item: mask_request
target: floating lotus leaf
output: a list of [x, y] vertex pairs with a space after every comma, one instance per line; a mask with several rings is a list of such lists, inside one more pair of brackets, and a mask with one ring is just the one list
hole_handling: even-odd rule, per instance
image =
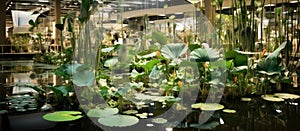
[[223, 109], [222, 111], [226, 113], [236, 113], [236, 110], [230, 109]]
[[122, 112], [125, 114], [137, 114], [139, 112], [136, 110], [128, 110], [126, 111]]
[[154, 123], [162, 124], [167, 123], [167, 119], [161, 118], [156, 118], [151, 121]]
[[139, 114], [136, 114], [136, 116], [140, 117], [142, 119], [146, 119], [148, 115], [147, 113], [143, 113]]
[[248, 102], [252, 100], [251, 98], [247, 98], [243, 97], [242, 99], [241, 97], [241, 101], [247, 101]]
[[88, 111], [87, 116], [92, 117], [104, 117], [111, 116], [118, 113], [120, 111], [116, 108], [106, 108], [102, 109], [92, 109]]
[[82, 113], [78, 111], [56, 111], [56, 112], [45, 114], [43, 117], [44, 119], [49, 121], [56, 122], [60, 122], [71, 121], [76, 120], [84, 116], [81, 115]]
[[265, 100], [275, 102], [279, 102], [284, 101], [284, 99], [277, 97], [273, 95], [267, 95], [269, 94], [265, 95], [260, 96]]
[[106, 126], [115, 127], [122, 127], [131, 126], [137, 124], [139, 121], [139, 119], [133, 116], [125, 115], [114, 115], [110, 117], [99, 118], [98, 121], [101, 125], [102, 124]]
[[224, 108], [224, 106], [220, 104], [216, 103], [195, 103], [197, 104], [192, 104], [191, 107], [194, 108], [198, 108], [205, 111], [209, 111], [220, 110]]
[[283, 99], [296, 99], [300, 98], [300, 96], [298, 95], [286, 93], [276, 93], [273, 95]]

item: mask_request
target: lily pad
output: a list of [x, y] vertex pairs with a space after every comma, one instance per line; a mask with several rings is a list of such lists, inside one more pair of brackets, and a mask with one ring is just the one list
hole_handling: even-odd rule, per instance
[[220, 110], [224, 108], [224, 106], [220, 104], [216, 103], [195, 103], [197, 104], [192, 104], [191, 107], [194, 108], [198, 108], [205, 111], [211, 111]]
[[76, 120], [84, 116], [81, 115], [82, 113], [78, 111], [56, 111], [56, 112], [45, 114], [43, 117], [44, 119], [49, 121], [56, 122], [60, 122], [71, 121]]
[[139, 114], [136, 114], [136, 116], [140, 117], [142, 119], [146, 119], [148, 115], [148, 113], [143, 113]]
[[122, 112], [125, 114], [137, 114], [139, 112], [136, 110], [128, 110], [126, 111]]
[[156, 118], [152, 120], [153, 123], [162, 124], [167, 123], [167, 119], [161, 118]]
[[226, 113], [236, 113], [236, 110], [230, 109], [223, 109], [222, 111]]
[[285, 100], [284, 99], [277, 97], [276, 96], [267, 94], [268, 95], [264, 95], [260, 96], [263, 97], [261, 98], [267, 101], [277, 102], [281, 102]]
[[118, 113], [120, 111], [116, 108], [106, 108], [102, 109], [92, 109], [88, 111], [87, 116], [92, 117], [104, 117], [111, 116]]
[[240, 101], [244, 101], [248, 102], [252, 100], [253, 99], [249, 98], [244, 97], [240, 99], [242, 100]]
[[98, 121], [101, 125], [102, 124], [106, 126], [115, 127], [122, 127], [131, 126], [137, 124], [139, 121], [139, 119], [133, 116], [125, 115], [114, 115], [110, 117], [99, 118]]
[[283, 99], [296, 99], [300, 98], [300, 96], [298, 95], [286, 93], [276, 93], [273, 95]]

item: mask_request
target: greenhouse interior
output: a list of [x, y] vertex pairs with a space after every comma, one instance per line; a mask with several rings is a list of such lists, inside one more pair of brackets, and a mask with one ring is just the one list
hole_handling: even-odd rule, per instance
[[0, 0], [0, 127], [0, 131], [119, 131], [204, 131], [208, 130], [217, 131], [298, 131], [300, 122], [300, 77], [300, 0]]

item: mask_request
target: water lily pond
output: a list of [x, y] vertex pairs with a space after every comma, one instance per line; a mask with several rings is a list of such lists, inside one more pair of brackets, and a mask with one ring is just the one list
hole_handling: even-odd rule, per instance
[[[272, 130], [290, 131], [297, 130], [300, 121], [299, 106], [299, 99], [286, 99], [283, 101], [279, 101], [275, 99], [270, 99], [266, 100], [258, 97], [259, 98], [253, 98], [249, 101], [238, 100], [224, 101], [219, 104], [215, 103], [211, 103], [207, 104], [203, 103], [197, 103], [193, 106], [193, 110], [177, 125], [171, 128], [174, 131], [187, 131], [210, 130], [218, 131], [255, 130], [274, 131]], [[168, 119], [160, 118], [159, 115], [166, 110], [156, 105], [152, 113], [142, 110], [127, 110], [120, 114], [117, 108], [102, 108], [90, 110], [87, 115], [77, 121], [67, 122], [71, 129], [94, 130], [102, 130], [98, 124], [104, 125], [106, 130], [133, 130], [137, 129], [152, 130], [167, 130], [169, 124], [170, 126], [174, 123], [168, 121]], [[199, 124], [204, 116], [212, 114], [206, 122]], [[59, 123], [54, 129], [65, 129]], [[141, 121], [141, 119], [149, 119], [146, 121]], [[98, 123], [94, 123], [91, 121], [97, 121]], [[91, 120], [87, 117], [93, 118]]]
[[[226, 131], [293, 131], [299, 130], [300, 118], [300, 92], [299, 81], [300, 71], [299, 48], [300, 20], [299, 1], [276, 1], [265, 1], [253, 0], [223, 0], [206, 1], [200, 0], [142, 0], [62, 0], [62, 4], [66, 4], [64, 8], [76, 3], [77, 10], [73, 10], [61, 17], [61, 23], [45, 28], [50, 32], [56, 32], [54, 41], [39, 32], [41, 26], [49, 26], [45, 22], [53, 19], [43, 20], [41, 25], [39, 19], [29, 21], [30, 27], [30, 35], [21, 35], [25, 40], [29, 39], [37, 45], [39, 51], [29, 60], [18, 60], [0, 57], [0, 123], [0, 130], [17, 131], [24, 129], [50, 131], [54, 130], [63, 131], [79, 130], [84, 131], [139, 131], [143, 130], [156, 131], [197, 131], [201, 130]], [[44, 43], [48, 43], [49, 39], [55, 48], [44, 49]], [[12, 42], [19, 43], [17, 38], [11, 38]], [[2, 47], [4, 51], [9, 52], [8, 47]], [[14, 45], [10, 51], [16, 53]], [[50, 12], [42, 15], [54, 14]]]

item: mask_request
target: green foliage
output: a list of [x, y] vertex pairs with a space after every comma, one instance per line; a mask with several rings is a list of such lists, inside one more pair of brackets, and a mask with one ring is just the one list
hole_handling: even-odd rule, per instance
[[189, 44], [188, 47], [190, 51], [195, 51], [193, 50], [197, 49], [202, 47], [198, 44]]
[[286, 46], [286, 42], [282, 44], [274, 51], [274, 52], [268, 55], [268, 56], [258, 63], [257, 68], [258, 72], [263, 74], [270, 75], [279, 74], [284, 68], [284, 67], [281, 62], [281, 58], [278, 57], [279, 54], [282, 49]]
[[209, 48], [200, 48], [193, 50], [191, 53], [191, 59], [196, 60], [198, 62], [205, 62], [214, 61], [218, 59], [219, 59], [219, 54], [215, 49]]
[[31, 26], [29, 29], [30, 32], [33, 32], [35, 28], [38, 28], [38, 25], [41, 23], [39, 19], [37, 18], [34, 22], [31, 18], [29, 21], [29, 25]]
[[187, 52], [188, 48], [185, 44], [181, 43], [175, 43], [173, 44], [168, 44], [163, 46], [161, 50], [161, 54], [166, 58], [170, 60], [175, 60], [177, 59]]
[[118, 57], [114, 57], [105, 61], [104, 66], [110, 68], [110, 69], [114, 67], [118, 62]]
[[77, 71], [73, 76], [72, 81], [75, 85], [80, 86], [91, 86], [93, 85], [95, 80], [94, 73], [90, 71], [86, 70], [82, 70], [84, 71]]
[[67, 96], [68, 94], [68, 92], [65, 86], [52, 86], [46, 85], [46, 87], [52, 90], [57, 96], [62, 96], [60, 95], [64, 96]]
[[236, 66], [244, 66], [248, 65], [248, 56], [244, 54], [238, 53], [239, 52], [232, 50], [228, 50], [230, 51], [225, 52], [225, 56], [226, 60], [232, 60], [235, 67]]
[[165, 36], [165, 34], [159, 31], [153, 31], [152, 34], [152, 41], [155, 42], [159, 43], [159, 44], [163, 45], [167, 44], [169, 40], [168, 37]]

